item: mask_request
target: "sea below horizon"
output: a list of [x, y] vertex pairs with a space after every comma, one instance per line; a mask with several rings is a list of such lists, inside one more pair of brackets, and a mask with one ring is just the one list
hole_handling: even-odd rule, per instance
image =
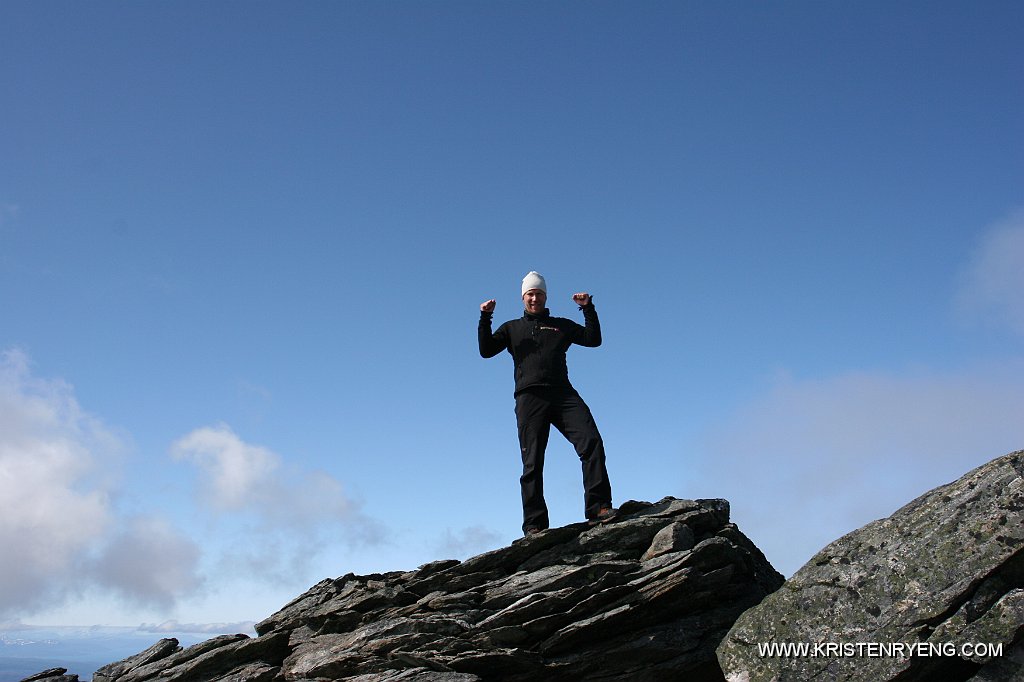
[[66, 668], [69, 674], [77, 674], [82, 682], [90, 681], [96, 669], [139, 653], [164, 638], [176, 638], [183, 647], [207, 640], [220, 634], [233, 634], [240, 632], [253, 636], [252, 624], [235, 624], [231, 626], [212, 627], [207, 631], [177, 631], [161, 626], [120, 627], [112, 626], [36, 626], [18, 624], [0, 627], [0, 682], [18, 682], [27, 677], [52, 668]]

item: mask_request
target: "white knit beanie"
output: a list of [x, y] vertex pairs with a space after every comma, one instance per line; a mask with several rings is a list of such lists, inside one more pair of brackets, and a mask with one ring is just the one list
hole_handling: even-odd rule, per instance
[[547, 294], [545, 278], [536, 271], [530, 271], [524, 278], [522, 282], [522, 295], [524, 295], [531, 289], [539, 289]]

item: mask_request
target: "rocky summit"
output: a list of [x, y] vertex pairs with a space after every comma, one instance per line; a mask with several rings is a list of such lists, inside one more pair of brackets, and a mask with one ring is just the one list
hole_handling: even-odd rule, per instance
[[[1024, 450], [992, 460], [954, 482], [932, 490], [885, 518], [844, 536], [824, 548], [779, 589], [741, 617], [718, 650], [720, 660], [729, 682], [834, 680], [908, 681], [925, 680], [992, 682], [1024, 679]], [[805, 649], [765, 650], [768, 643], [801, 646]]]
[[[727, 501], [666, 498], [657, 503], [629, 502], [621, 506], [620, 521], [592, 527], [586, 523], [551, 529], [465, 561], [437, 561], [413, 571], [326, 579], [256, 626], [257, 637], [223, 636], [183, 649], [172, 639], [164, 639], [140, 654], [102, 668], [94, 676], [95, 682], [244, 682], [320, 680], [448, 682], [538, 680], [723, 680], [715, 650], [739, 615], [782, 585], [784, 579], [730, 520]], [[76, 682], [61, 668], [34, 675], [33, 682]]]
[[[917, 498], [891, 515], [838, 539], [819, 552], [786, 583], [759, 551], [730, 521], [727, 501], [666, 499], [625, 503], [619, 521], [606, 525], [575, 524], [529, 536], [506, 547], [463, 561], [437, 561], [413, 571], [326, 579], [256, 626], [258, 636], [226, 635], [183, 649], [175, 639], [163, 639], [142, 653], [98, 670], [95, 682], [298, 682], [318, 680], [455, 682], [537, 680], [792, 682], [800, 681], [983, 682], [1024, 681], [1024, 451], [1007, 454]], [[37, 674], [24, 682], [79, 682], [60, 667]]]

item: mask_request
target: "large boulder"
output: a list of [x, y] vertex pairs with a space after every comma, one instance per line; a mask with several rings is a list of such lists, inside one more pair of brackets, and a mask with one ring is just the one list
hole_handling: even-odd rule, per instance
[[741, 616], [717, 651], [720, 662], [729, 682], [828, 680], [947, 680], [1024, 680], [1024, 450], [1003, 456], [917, 498], [887, 518], [872, 523], [829, 544], [788, 580], [784, 587]]
[[622, 505], [620, 522], [592, 527], [585, 523], [552, 529], [464, 561], [437, 561], [413, 571], [326, 579], [256, 626], [258, 637], [223, 636], [182, 650], [174, 640], [164, 640], [136, 656], [102, 668], [94, 678], [103, 682], [257, 682], [314, 680], [462, 682], [481, 680], [723, 680], [714, 650], [737, 618], [784, 582], [759, 551], [730, 521], [727, 501], [665, 499], [657, 503], [631, 502]]

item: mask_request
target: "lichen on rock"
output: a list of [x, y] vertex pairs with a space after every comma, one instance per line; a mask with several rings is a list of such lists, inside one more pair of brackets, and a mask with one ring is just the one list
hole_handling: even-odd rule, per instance
[[[719, 649], [719, 658], [728, 680], [761, 681], [808, 680], [929, 680], [1008, 679], [1006, 671], [1013, 667], [1015, 679], [1024, 679], [1024, 661], [1013, 663], [1011, 652], [1020, 647], [1024, 625], [1024, 450], [991, 461], [951, 483], [924, 494], [887, 517], [848, 534], [825, 547], [787, 581], [783, 588], [740, 617]], [[772, 644], [818, 645], [802, 655], [765, 655], [765, 646]], [[999, 677], [986, 676], [999, 668]]]

